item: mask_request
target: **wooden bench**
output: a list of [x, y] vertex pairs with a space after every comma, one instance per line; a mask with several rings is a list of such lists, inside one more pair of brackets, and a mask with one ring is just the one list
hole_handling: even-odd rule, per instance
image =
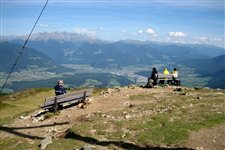
[[87, 97], [91, 96], [91, 95], [93, 91], [92, 87], [91, 89], [86, 89], [79, 91], [77, 91], [70, 93], [57, 96], [50, 97], [46, 98], [44, 104], [40, 106], [42, 109], [46, 109], [48, 110], [53, 109], [55, 111], [57, 110], [59, 106], [61, 106], [66, 103], [79, 102], [77, 101], [81, 100], [85, 101]]
[[173, 85], [180, 86], [181, 83], [179, 79], [177, 78], [178, 79], [174, 79], [172, 74], [158, 74], [158, 84], [163, 84], [168, 83], [166, 84]]

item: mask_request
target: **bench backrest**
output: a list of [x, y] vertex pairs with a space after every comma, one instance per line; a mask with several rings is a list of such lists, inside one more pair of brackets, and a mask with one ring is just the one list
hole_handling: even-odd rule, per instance
[[77, 91], [70, 93], [62, 95], [49, 97], [45, 99], [45, 102], [43, 106], [40, 107], [44, 107], [52, 105], [55, 103], [55, 99], [57, 99], [57, 104], [68, 102], [76, 100], [80, 100], [86, 98], [84, 97], [89, 97], [92, 93], [93, 89], [91, 88], [92, 89], [87, 89], [79, 91]]
[[158, 79], [172, 79], [173, 77], [173, 75], [171, 74], [158, 74]]

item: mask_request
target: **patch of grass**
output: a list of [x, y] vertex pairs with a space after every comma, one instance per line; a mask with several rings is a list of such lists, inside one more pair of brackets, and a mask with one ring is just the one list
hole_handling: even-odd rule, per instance
[[54, 113], [52, 112], [48, 112], [44, 115], [44, 119], [49, 119], [55, 116], [59, 115], [59, 112]]
[[148, 100], [154, 96], [154, 93], [149, 93], [151, 94], [139, 94], [130, 96], [130, 100]]
[[0, 142], [0, 148], [3, 150], [25, 150], [30, 149], [34, 150], [37, 149], [35, 150], [41, 149], [37, 146], [39, 145], [39, 141], [37, 140], [31, 140], [33, 141], [29, 143], [26, 139], [20, 138], [3, 138], [5, 139], [1, 139]]
[[15, 108], [16, 106], [2, 102], [0, 100], [0, 111], [7, 108], [11, 108], [9, 107]]
[[186, 120], [186, 118], [180, 118], [174, 121], [170, 121], [170, 116], [164, 115], [160, 116], [156, 116], [145, 123], [136, 124], [130, 127], [130, 130], [140, 131], [136, 137], [134, 138], [136, 139], [142, 144], [147, 144], [151, 143], [152, 144], [159, 145], [163, 143], [166, 144], [179, 144], [184, 143], [190, 131], [198, 130], [202, 128], [208, 128], [213, 126], [217, 124], [224, 123], [225, 121], [225, 114], [202, 114], [191, 120]]
[[[48, 145], [46, 149], [47, 150], [66, 150], [79, 149], [85, 145], [86, 145], [86, 143], [82, 141], [72, 137], [73, 138], [65, 139], [53, 139], [53, 143]], [[38, 149], [40, 150], [40, 148]]]
[[85, 136], [91, 136], [90, 130], [94, 129], [92, 128], [92, 124], [87, 122], [83, 124], [77, 124], [71, 128], [70, 127], [71, 132], [77, 133], [82, 135]]
[[18, 117], [18, 116], [23, 114], [27, 114], [39, 108], [40, 105], [43, 104], [46, 97], [49, 97], [49, 95], [54, 95], [54, 91], [48, 88], [38, 89], [39, 88], [35, 89], [32, 89], [20, 92], [8, 94], [3, 96], [1, 96], [0, 107], [0, 124], [10, 122], [10, 120], [13, 120], [13, 118]]
[[107, 88], [94, 88], [93, 95], [95, 96], [99, 95], [103, 92], [107, 90]]

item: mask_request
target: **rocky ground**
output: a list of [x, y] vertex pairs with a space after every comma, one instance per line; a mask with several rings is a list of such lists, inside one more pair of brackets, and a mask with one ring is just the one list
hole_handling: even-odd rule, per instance
[[[66, 131], [74, 125], [79, 123], [91, 117], [97, 113], [101, 112], [102, 117], [113, 117], [111, 116], [107, 116], [107, 112], [110, 112], [116, 110], [122, 110], [126, 107], [132, 107], [132, 105], [135, 105], [135, 102], [131, 102], [131, 97], [137, 95], [154, 93], [156, 95], [148, 100], [154, 102], [163, 97], [168, 92], [176, 90], [182, 90], [183, 88], [178, 89], [177, 87], [157, 87], [153, 89], [147, 89], [139, 87], [133, 86], [128, 86], [128, 87], [108, 89], [104, 91], [97, 95], [92, 96], [89, 100], [88, 105], [84, 108], [79, 108], [83, 106], [78, 105], [64, 109], [52, 117], [48, 118], [43, 117], [45, 116], [43, 110], [38, 110], [34, 112], [27, 116], [21, 116], [9, 125], [5, 125], [4, 127], [7, 132], [1, 132], [1, 138], [5, 138], [12, 137], [16, 135], [19, 135], [23, 137], [29, 137], [28, 142], [32, 143], [32, 139], [42, 139], [48, 136], [55, 138], [59, 138], [65, 135]], [[220, 124], [212, 128], [206, 129], [202, 129], [198, 131], [192, 132], [189, 136], [187, 141], [185, 145], [182, 146], [186, 147], [201, 150], [225, 150], [225, 124]], [[135, 117], [125, 113], [124, 118]], [[104, 149], [104, 147], [100, 147], [98, 148]], [[200, 99], [203, 97], [197, 97]]]

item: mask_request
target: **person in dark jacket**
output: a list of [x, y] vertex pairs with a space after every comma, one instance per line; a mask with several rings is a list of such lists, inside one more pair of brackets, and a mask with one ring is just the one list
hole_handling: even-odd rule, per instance
[[65, 90], [63, 80], [59, 80], [56, 86], [54, 87], [55, 91], [55, 95], [58, 96], [59, 95], [66, 94], [66, 88]]
[[151, 79], [153, 80], [153, 86], [156, 85], [157, 85], [158, 76], [158, 72], [156, 68], [154, 67], [153, 66], [152, 72], [150, 78]]
[[148, 81], [145, 87], [150, 88], [151, 88], [156, 85], [157, 85], [158, 76], [158, 72], [156, 68], [154, 67], [153, 67], [151, 75], [148, 79]]

